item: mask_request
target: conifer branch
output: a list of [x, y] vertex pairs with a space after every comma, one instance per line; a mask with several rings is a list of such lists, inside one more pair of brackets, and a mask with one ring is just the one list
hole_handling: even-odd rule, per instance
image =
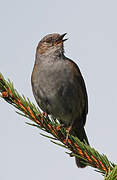
[[44, 131], [45, 132], [49, 133], [53, 136], [49, 136], [44, 133], [43, 135], [41, 132], [41, 135], [50, 139], [53, 143], [65, 148], [70, 151], [70, 153], [66, 153], [72, 156], [79, 157], [83, 159], [83, 163], [87, 164], [89, 166], [94, 167], [96, 171], [101, 173], [105, 178], [105, 180], [116, 180], [117, 178], [117, 165], [109, 161], [107, 157], [103, 154], [98, 153], [95, 149], [82, 142], [76, 137], [73, 136], [69, 134], [67, 142], [66, 141], [66, 134], [67, 134], [66, 130], [57, 120], [52, 117], [45, 116], [47, 115], [43, 113], [43, 117], [38, 107], [37, 107], [32, 103], [30, 101], [27, 97], [27, 99], [22, 95], [21, 97], [14, 87], [12, 82], [10, 80], [6, 81], [0, 72], [0, 97], [13, 106], [18, 109], [17, 113], [31, 120], [32, 120], [33, 123], [27, 123], [27, 124], [38, 128]]

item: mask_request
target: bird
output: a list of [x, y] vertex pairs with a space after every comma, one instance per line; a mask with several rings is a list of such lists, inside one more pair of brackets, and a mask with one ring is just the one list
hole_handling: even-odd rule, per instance
[[[38, 105], [41, 109], [44, 112], [55, 117], [63, 125], [68, 128], [69, 133], [76, 137], [80, 139], [80, 141], [85, 142], [89, 145], [89, 143], [84, 127], [86, 122], [86, 118], [88, 113], [88, 97], [86, 88], [84, 80], [80, 70], [77, 64], [72, 60], [65, 56], [64, 47], [64, 43], [67, 39], [64, 38], [67, 33], [61, 34], [57, 33], [53, 33], [47, 35], [41, 39], [38, 45], [36, 50], [35, 61], [31, 77], [31, 82], [33, 94]], [[76, 165], [80, 168], [86, 167], [86, 165], [82, 159], [75, 157]]]

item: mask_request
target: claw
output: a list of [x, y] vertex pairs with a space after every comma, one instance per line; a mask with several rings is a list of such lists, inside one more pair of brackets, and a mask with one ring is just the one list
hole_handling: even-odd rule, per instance
[[49, 115], [45, 112], [42, 112], [41, 115], [41, 120], [42, 124], [45, 116], [46, 117]]
[[56, 128], [57, 132], [58, 131], [62, 128], [60, 127], [64, 127], [64, 125], [63, 124], [58, 124]]

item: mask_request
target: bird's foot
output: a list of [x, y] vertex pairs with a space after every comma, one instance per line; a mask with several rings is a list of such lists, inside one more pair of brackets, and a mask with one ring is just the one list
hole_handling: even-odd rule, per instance
[[58, 131], [63, 127], [64, 127], [64, 124], [58, 124], [56, 127], [57, 132]]
[[49, 115], [45, 112], [42, 112], [41, 115], [41, 121], [43, 125], [44, 116], [45, 117], [47, 117]]

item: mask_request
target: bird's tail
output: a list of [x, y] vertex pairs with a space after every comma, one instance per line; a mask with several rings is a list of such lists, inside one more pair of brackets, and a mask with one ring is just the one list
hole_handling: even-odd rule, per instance
[[[84, 142], [84, 141], [89, 145], [88, 139], [85, 131], [84, 127], [82, 128], [77, 132], [74, 134], [77, 136], [80, 141]], [[87, 166], [83, 163], [83, 159], [79, 158], [74, 157], [76, 158], [75, 159], [76, 163], [79, 168], [83, 168]]]

